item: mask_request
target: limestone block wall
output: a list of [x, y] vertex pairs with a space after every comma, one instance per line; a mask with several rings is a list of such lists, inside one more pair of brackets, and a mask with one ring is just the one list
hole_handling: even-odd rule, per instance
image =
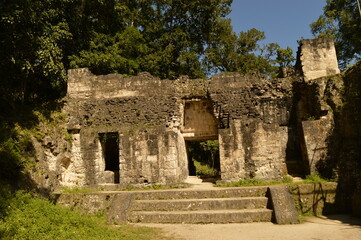
[[[220, 162], [221, 175], [222, 181], [237, 181], [241, 179], [249, 178], [249, 174], [247, 170], [245, 165], [246, 161], [245, 159], [246, 155], [244, 146], [242, 144], [242, 136], [238, 130], [232, 129], [223, 129], [219, 130], [219, 152], [221, 161]], [[240, 125], [239, 121], [235, 126]]]
[[[319, 171], [318, 165], [323, 164], [337, 167], [338, 159], [344, 159], [341, 168], [345, 184], [339, 184], [351, 197], [354, 190], [347, 188], [347, 183], [359, 178], [359, 172], [348, 175], [349, 169], [358, 171], [356, 159], [359, 152], [355, 151], [359, 134], [355, 126], [359, 123], [357, 86], [360, 70], [353, 70], [344, 75], [316, 78], [339, 72], [332, 41], [322, 40], [301, 40], [298, 65], [303, 77], [295, 76], [291, 78], [275, 79], [267, 79], [259, 75], [241, 75], [237, 73], [216, 75], [209, 79], [193, 79], [183, 76], [176, 80], [162, 80], [145, 73], [132, 77], [124, 77], [119, 74], [96, 76], [87, 69], [69, 70], [68, 92], [64, 111], [67, 116], [68, 137], [58, 133], [41, 141], [33, 140], [37, 156], [43, 166], [43, 186], [55, 181], [54, 188], [57, 184], [69, 186], [108, 184], [114, 182], [116, 175], [112, 170], [105, 170], [106, 166], [103, 147], [100, 141], [100, 134], [115, 133], [119, 135], [119, 180], [120, 184], [157, 183], [167, 184], [184, 180], [188, 174], [185, 140], [219, 139], [221, 172], [223, 181], [233, 181], [242, 178], [278, 179], [287, 173], [285, 163], [292, 167], [286, 160], [298, 157], [289, 155], [291, 151], [296, 150], [294, 155], [303, 155], [296, 162], [295, 167], [304, 164], [309, 172]], [[187, 122], [186, 103], [191, 105], [191, 121]], [[348, 79], [349, 85], [343, 91], [342, 78]], [[355, 196], [360, 196], [359, 184]], [[342, 102], [345, 96], [350, 99], [345, 103]], [[338, 136], [342, 136], [342, 142], [338, 141]], [[192, 138], [188, 139], [186, 134], [191, 134]], [[196, 134], [202, 137], [196, 139]], [[338, 119], [334, 124], [333, 118]]]
[[219, 119], [225, 128], [229, 119], [244, 118], [257, 118], [267, 123], [275, 123], [281, 125], [287, 125], [290, 113], [290, 108], [292, 104], [292, 82], [288, 79], [275, 79], [271, 80], [258, 78], [252, 75], [241, 75], [236, 73], [232, 74], [217, 75], [212, 77], [209, 89], [209, 95], [214, 105], [216, 115], [218, 116], [218, 121]]
[[286, 150], [288, 138], [288, 125], [292, 103], [292, 85], [290, 80], [286, 79], [278, 79], [272, 80], [264, 79], [260, 79], [254, 76], [243, 76], [238, 74], [217, 75], [211, 79], [209, 92], [221, 125], [224, 129], [219, 129], [219, 139], [222, 181], [236, 181], [242, 178], [279, 179], [283, 177], [287, 172], [285, 163], [286, 157]]
[[69, 158], [69, 161], [63, 163], [62, 166], [61, 181], [63, 186], [70, 186], [85, 185], [86, 175], [86, 170], [85, 165], [83, 161], [82, 154], [80, 135], [79, 133], [76, 133], [72, 135], [72, 145], [71, 150], [72, 154], [71, 161]]
[[[259, 76], [234, 74], [217, 75], [209, 79], [191, 80], [183, 76], [175, 81], [155, 79], [145, 72], [135, 77], [124, 78], [120, 75], [113, 74], [102, 76], [95, 76], [85, 69], [69, 70], [68, 100], [67, 109], [69, 116], [68, 130], [72, 132], [79, 132], [80, 142], [73, 156], [79, 156], [79, 168], [82, 172], [83, 179], [81, 184], [89, 185], [106, 184], [111, 182], [113, 172], [105, 171], [105, 162], [98, 134], [107, 133], [117, 133], [119, 137], [119, 180], [120, 184], [139, 183], [171, 183], [183, 180], [188, 176], [188, 166], [185, 143], [188, 134], [192, 134], [192, 141], [196, 134], [220, 140], [220, 160], [222, 179], [228, 181], [243, 178], [278, 179], [286, 175], [285, 163], [288, 134], [288, 124], [292, 102], [292, 82], [288, 79], [263, 79]], [[62, 184], [71, 184], [67, 177]], [[74, 169], [67, 174], [74, 173]]]
[[321, 164], [326, 161], [329, 153], [328, 150], [328, 139], [332, 133], [333, 127], [333, 121], [331, 118], [331, 114], [327, 115], [329, 116], [325, 116], [318, 120], [304, 121], [302, 122], [302, 126], [304, 141], [304, 154], [305, 152], [304, 160], [308, 170], [308, 173], [313, 174], [318, 173], [317, 169], [319, 164]]
[[317, 173], [326, 174], [328, 178], [333, 178], [331, 169], [333, 164], [329, 162], [332, 157], [334, 149], [332, 136], [335, 129], [335, 115], [337, 115], [342, 104], [341, 94], [342, 88], [342, 81], [339, 74], [338, 76], [326, 77], [310, 80], [307, 82], [294, 82], [294, 89], [297, 95], [294, 99], [294, 109], [295, 107], [294, 121], [296, 121], [295, 127], [298, 139], [302, 152], [302, 162], [304, 166], [305, 174], [313, 174]]
[[187, 158], [184, 140], [179, 132], [168, 131], [161, 134], [143, 134], [136, 136], [121, 136], [120, 176], [121, 183], [155, 183], [166, 184], [175, 183], [185, 179], [188, 175], [187, 162]]
[[241, 178], [245, 179], [254, 178], [269, 180], [270, 179], [281, 179], [287, 172], [285, 163], [286, 155], [286, 149], [288, 136], [287, 127], [280, 127], [279, 125], [262, 123], [262, 121], [255, 119], [235, 119], [232, 123], [232, 128], [220, 131], [220, 149], [222, 180], [227, 181], [236, 181]]
[[[167, 80], [161, 80], [152, 76], [147, 73], [142, 73], [135, 77], [127, 78], [124, 77], [120, 74], [111, 74], [99, 76], [93, 75], [88, 68], [83, 68], [81, 69], [72, 69], [68, 71], [68, 88], [67, 95], [69, 98], [84, 99], [106, 99], [130, 97], [150, 95], [157, 92], [159, 88], [166, 89], [162, 87]], [[144, 86], [147, 85], [147, 92], [144, 91]]]
[[329, 183], [307, 184], [293, 185], [291, 188], [292, 194], [296, 204], [297, 209], [300, 214], [304, 214], [311, 213], [317, 215], [333, 214], [337, 213], [336, 199], [336, 195], [337, 183], [333, 182], [327, 182]]
[[[169, 80], [161, 80], [152, 77], [145, 73], [129, 78], [124, 78], [120, 75], [113, 74], [102, 76], [95, 76], [86, 69], [69, 70], [69, 86], [67, 110], [69, 117], [68, 128], [71, 132], [75, 130], [80, 133], [80, 145], [77, 149], [77, 155], [82, 159], [83, 163], [78, 169], [83, 169], [83, 181], [78, 185], [95, 185], [112, 183], [114, 176], [113, 171], [105, 171], [105, 162], [103, 149], [100, 143], [99, 134], [110, 133], [117, 133], [119, 137], [119, 184], [157, 183], [168, 184], [184, 180], [187, 176], [187, 159], [184, 140], [179, 130], [181, 111], [182, 99], [177, 96], [177, 90]], [[64, 178], [63, 185], [71, 185], [68, 179]]]
[[[334, 104], [330, 104], [337, 114], [335, 114], [335, 129], [332, 138], [332, 144], [329, 150], [332, 150], [333, 166], [337, 165], [338, 179], [337, 200], [344, 211], [351, 212], [356, 216], [361, 217], [361, 132], [361, 66], [361, 60], [358, 63], [346, 71], [342, 76], [341, 84], [342, 82], [344, 84], [342, 88], [341, 102], [335, 97], [331, 98]], [[333, 85], [330, 92], [332, 97], [332, 90], [337, 89], [337, 86]]]
[[[176, 183], [188, 177], [187, 158], [185, 147], [185, 142], [180, 132], [169, 131], [161, 133], [141, 133], [134, 135], [119, 135], [119, 183], [125, 186], [128, 184], [135, 184], [152, 183], [167, 184]], [[62, 172], [61, 185], [66, 186], [100, 185], [105, 184], [114, 183], [113, 174], [109, 178], [110, 171], [105, 171], [105, 161], [97, 131], [97, 129], [87, 130], [83, 130], [82, 134], [73, 134], [72, 155], [71, 161]]]
[[340, 73], [338, 66], [337, 58], [334, 43], [332, 39], [306, 39], [300, 41], [299, 52], [299, 64], [305, 80], [306, 81], [326, 76]]

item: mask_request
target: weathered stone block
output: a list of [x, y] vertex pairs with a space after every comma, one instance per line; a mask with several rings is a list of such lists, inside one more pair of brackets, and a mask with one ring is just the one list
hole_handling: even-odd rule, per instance
[[293, 186], [292, 189], [293, 197], [297, 205], [298, 211], [302, 214], [310, 213], [318, 215], [322, 215], [329, 214], [337, 212], [336, 197], [336, 193], [337, 183], [328, 182], [330, 183], [308, 184], [302, 184]]
[[332, 132], [333, 122], [330, 116], [325, 116], [319, 120], [305, 121], [302, 122], [302, 127], [304, 139], [305, 146], [304, 146], [306, 154], [304, 159], [307, 164], [308, 169], [309, 173], [313, 174], [318, 172], [317, 170], [317, 166], [320, 161], [324, 161], [328, 155], [328, 138]]
[[270, 205], [272, 206], [273, 212], [273, 221], [278, 224], [294, 224], [298, 223], [298, 215], [292, 195], [288, 187], [286, 186], [272, 186], [268, 188], [268, 193], [270, 200]]
[[334, 43], [332, 39], [306, 39], [300, 41], [299, 54], [299, 59], [301, 66], [302, 72], [306, 81], [340, 73], [338, 66], [337, 58]]
[[114, 172], [110, 171], [104, 171], [103, 174], [104, 179], [104, 183], [108, 183], [113, 184], [114, 182]]

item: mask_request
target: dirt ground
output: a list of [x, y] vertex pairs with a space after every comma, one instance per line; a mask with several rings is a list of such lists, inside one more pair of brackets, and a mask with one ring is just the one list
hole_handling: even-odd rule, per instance
[[258, 223], [236, 224], [137, 224], [135, 225], [147, 226], [161, 229], [167, 237], [172, 239], [195, 240], [258, 240], [262, 239], [263, 240], [361, 240], [361, 219], [345, 215], [332, 215], [325, 217], [306, 217], [301, 224], [291, 225], [278, 225], [270, 223]]

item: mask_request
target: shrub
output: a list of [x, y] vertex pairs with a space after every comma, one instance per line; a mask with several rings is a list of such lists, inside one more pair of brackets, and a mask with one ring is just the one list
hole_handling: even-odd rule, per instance
[[0, 197], [0, 205], [1, 209], [7, 209], [0, 216], [0, 233], [1, 239], [27, 240], [44, 239], [58, 240], [67, 239], [115, 239], [119, 240], [124, 239], [159, 239], [154, 230], [149, 228], [141, 228], [129, 226], [121, 226], [117, 227], [107, 226], [105, 220], [104, 216], [90, 215], [84, 215], [63, 207], [57, 206], [46, 200], [33, 197], [29, 194], [20, 191], [10, 197], [8, 192], [6, 197]]

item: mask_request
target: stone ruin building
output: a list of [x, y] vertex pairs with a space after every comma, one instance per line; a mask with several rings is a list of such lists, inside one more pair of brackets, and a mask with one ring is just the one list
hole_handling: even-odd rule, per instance
[[57, 159], [57, 165], [62, 166], [58, 176], [61, 186], [97, 186], [113, 184], [125, 185], [132, 184], [175, 184], [186, 180], [189, 175], [189, 161], [187, 157], [187, 146], [190, 141], [209, 140], [219, 139], [219, 158], [221, 181], [237, 181], [241, 179], [255, 178], [264, 180], [281, 179], [288, 174], [306, 174], [317, 172], [327, 156], [327, 136], [333, 124], [331, 107], [323, 101], [324, 95], [338, 99], [331, 89], [337, 83], [329, 83], [325, 76], [339, 73], [334, 45], [329, 39], [301, 40], [295, 74], [284, 78], [270, 79], [256, 75], [241, 75], [237, 73], [216, 75], [209, 79], [193, 79], [183, 76], [175, 80], [161, 80], [145, 72], [133, 77], [125, 77], [119, 74], [96, 76], [87, 69], [75, 69], [68, 72], [67, 112], [69, 119], [67, 130], [72, 140], [69, 158]]

